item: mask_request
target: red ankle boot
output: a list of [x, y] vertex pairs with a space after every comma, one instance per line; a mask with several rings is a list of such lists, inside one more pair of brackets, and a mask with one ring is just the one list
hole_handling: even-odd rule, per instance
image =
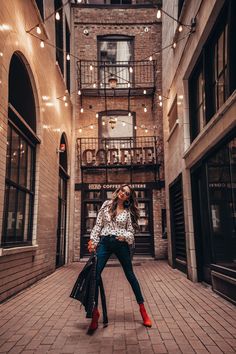
[[152, 325], [152, 323], [148, 315], [147, 314], [146, 310], [143, 303], [141, 304], [140, 305], [140, 311], [143, 321], [143, 325], [147, 327], [151, 327]]
[[90, 325], [88, 329], [88, 334], [92, 334], [98, 327], [98, 320], [100, 316], [100, 314], [97, 307], [95, 307], [93, 311], [91, 324]]

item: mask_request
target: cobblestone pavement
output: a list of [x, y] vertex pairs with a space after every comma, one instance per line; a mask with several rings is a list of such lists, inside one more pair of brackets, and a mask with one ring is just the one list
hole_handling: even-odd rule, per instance
[[39, 353], [118, 354], [184, 353], [188, 354], [195, 353], [236, 353], [236, 310], [234, 306], [214, 293], [211, 288], [200, 283], [193, 283], [187, 279], [185, 275], [177, 270], [173, 270], [165, 261], [149, 261], [136, 264], [134, 268], [142, 287], [147, 309], [153, 321], [153, 326], [149, 329], [143, 326], [138, 307], [129, 284], [125, 279], [122, 269], [118, 266], [107, 266], [103, 273], [107, 297], [109, 321], [109, 327], [103, 328], [101, 319], [98, 329], [93, 336], [87, 336], [86, 331], [90, 320], [85, 318], [84, 310], [76, 300], [68, 297], [79, 271], [83, 267], [83, 263], [75, 263], [59, 269], [51, 275], [35, 284], [4, 303], [0, 307], [0, 353]]

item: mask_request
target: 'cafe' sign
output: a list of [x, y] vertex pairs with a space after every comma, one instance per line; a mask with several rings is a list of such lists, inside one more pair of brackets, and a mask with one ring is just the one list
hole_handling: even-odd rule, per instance
[[83, 151], [82, 156], [82, 162], [83, 166], [90, 166], [113, 165], [119, 165], [140, 164], [153, 164], [155, 161], [155, 151], [154, 147], [147, 147], [122, 148], [94, 149], [87, 149]]

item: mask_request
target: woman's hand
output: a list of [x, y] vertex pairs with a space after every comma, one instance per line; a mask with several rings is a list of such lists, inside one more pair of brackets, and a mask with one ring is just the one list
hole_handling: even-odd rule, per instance
[[122, 242], [125, 242], [125, 237], [123, 236], [117, 236], [116, 239]]
[[94, 252], [96, 249], [96, 247], [91, 239], [90, 241], [89, 239], [88, 244], [88, 249], [89, 253]]

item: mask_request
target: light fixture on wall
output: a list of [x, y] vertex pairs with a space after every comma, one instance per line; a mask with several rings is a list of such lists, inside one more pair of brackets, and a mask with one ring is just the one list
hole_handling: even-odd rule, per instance
[[111, 127], [111, 129], [114, 129], [116, 124], [116, 120], [115, 117], [110, 116], [109, 119], [109, 123]]
[[117, 85], [117, 78], [112, 74], [111, 74], [108, 80], [108, 81], [110, 88], [115, 89]]

